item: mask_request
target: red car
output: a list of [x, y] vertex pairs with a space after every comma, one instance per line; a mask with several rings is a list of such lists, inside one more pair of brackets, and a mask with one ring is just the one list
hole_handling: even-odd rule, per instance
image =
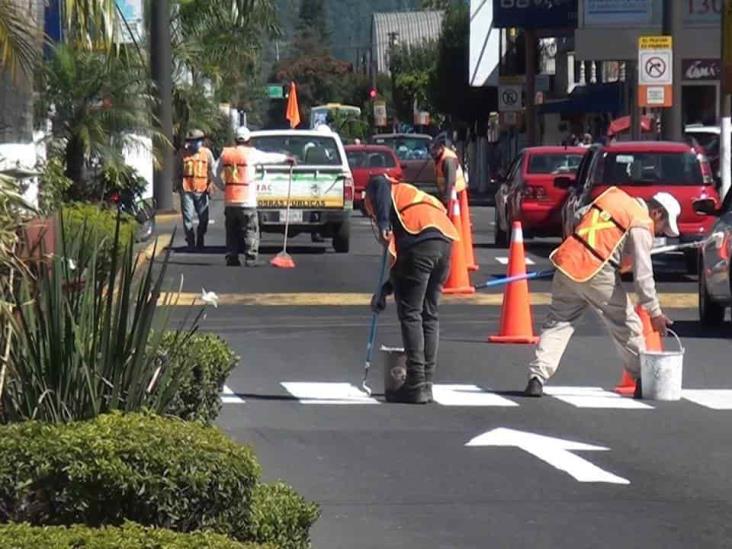
[[561, 236], [562, 232], [561, 207], [567, 195], [567, 190], [556, 187], [553, 182], [558, 175], [574, 177], [581, 160], [587, 149], [580, 147], [543, 146], [526, 148], [515, 158], [509, 168], [507, 177], [500, 185], [495, 197], [496, 211], [495, 243], [500, 246], [505, 246], [509, 243], [511, 227], [514, 221], [521, 221], [525, 236]]
[[402, 169], [395, 153], [390, 147], [379, 145], [346, 145], [345, 150], [354, 181], [354, 208], [362, 209], [366, 186], [370, 178], [375, 175], [386, 174], [397, 179], [402, 179]]
[[[651, 141], [637, 142], [623, 142], [599, 147], [592, 151], [592, 157], [588, 157], [589, 164], [581, 170], [581, 176], [576, 182], [557, 178], [557, 185], [564, 188], [572, 187], [572, 198], [568, 200], [562, 214], [567, 228], [572, 226], [577, 210], [590, 203], [610, 186], [616, 186], [633, 196], [648, 199], [658, 192], [670, 192], [681, 204], [681, 213], [678, 219], [680, 236], [677, 240], [682, 243], [701, 240], [708, 234], [716, 219], [696, 212], [692, 203], [701, 199], [712, 199], [716, 205], [720, 202], [709, 161], [700, 150], [686, 143]], [[686, 253], [688, 272], [695, 272], [698, 262], [698, 254], [694, 249]], [[661, 241], [671, 244], [677, 239], [661, 238]]]

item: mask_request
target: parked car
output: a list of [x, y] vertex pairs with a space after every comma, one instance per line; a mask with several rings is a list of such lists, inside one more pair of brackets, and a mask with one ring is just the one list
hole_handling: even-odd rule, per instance
[[[610, 186], [616, 186], [636, 197], [650, 199], [658, 192], [665, 191], [675, 196], [681, 205], [681, 212], [678, 222], [680, 234], [677, 240], [665, 237], [657, 240], [657, 245], [692, 242], [702, 240], [709, 232], [713, 223], [712, 218], [696, 212], [693, 203], [698, 200], [709, 199], [716, 204], [719, 200], [709, 164], [705, 156], [695, 148], [685, 143], [653, 141], [621, 142], [592, 148], [579, 170], [579, 177], [574, 180], [560, 177], [555, 180], [555, 185], [562, 188], [573, 188], [562, 210], [562, 224], [565, 236], [572, 232], [575, 223], [577, 211], [590, 203]], [[698, 252], [693, 249], [685, 252], [687, 270], [691, 273], [696, 272], [698, 265]]]
[[326, 128], [315, 130], [273, 130], [252, 132], [251, 142], [254, 147], [264, 151], [288, 154], [296, 158], [297, 162], [292, 171], [286, 165], [267, 165], [257, 170], [258, 212], [261, 231], [265, 233], [284, 233], [287, 213], [289, 176], [292, 172], [292, 187], [290, 195], [289, 226], [288, 233], [292, 236], [302, 233], [309, 233], [319, 238], [331, 237], [336, 253], [348, 253], [350, 244], [350, 226], [354, 194], [353, 179], [344, 148], [338, 135]]
[[372, 176], [386, 173], [390, 176], [400, 180], [403, 176], [403, 172], [395, 152], [390, 147], [379, 145], [346, 145], [345, 149], [349, 166], [353, 175], [354, 183], [354, 208], [362, 208], [367, 183]]
[[499, 246], [508, 246], [513, 221], [521, 221], [525, 237], [540, 236], [562, 236], [561, 207], [567, 195], [567, 189], [556, 187], [554, 183], [555, 177], [562, 174], [572, 179], [587, 149], [580, 147], [543, 146], [526, 148], [514, 159], [508, 169], [506, 178], [501, 182], [495, 196], [495, 243]]
[[705, 154], [709, 161], [713, 174], [717, 181], [721, 180], [720, 163], [720, 142], [721, 130], [719, 126], [706, 126], [694, 124], [685, 126], [684, 136], [688, 139], [696, 141], [703, 149]]
[[718, 209], [713, 201], [709, 200], [697, 202], [696, 209], [717, 218], [711, 230], [711, 236], [702, 247], [700, 253], [699, 277], [698, 284], [699, 306], [699, 314], [701, 323], [707, 326], [715, 326], [723, 323], [727, 307], [732, 306], [732, 264], [730, 260], [732, 253], [732, 193], [728, 193], [722, 206]]
[[427, 192], [437, 193], [435, 166], [434, 162], [430, 154], [431, 136], [424, 134], [397, 134], [376, 134], [369, 139], [369, 143], [388, 146], [394, 150], [402, 166], [404, 181], [414, 185]]

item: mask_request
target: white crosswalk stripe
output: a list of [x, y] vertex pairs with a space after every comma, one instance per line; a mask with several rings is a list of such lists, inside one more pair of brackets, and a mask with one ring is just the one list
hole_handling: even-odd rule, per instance
[[245, 400], [241, 398], [237, 395], [228, 386], [224, 385], [221, 395], [221, 399], [223, 404], [244, 404]]
[[546, 394], [579, 408], [625, 409], [653, 409], [653, 407], [638, 400], [620, 396], [619, 394], [605, 390], [599, 387], [578, 387], [556, 386], [548, 386], [543, 389]]
[[433, 387], [433, 395], [434, 401], [444, 406], [506, 407], [517, 407], [518, 404], [508, 399], [496, 394], [487, 391], [475, 385], [453, 384], [435, 384]]
[[732, 410], [732, 390], [728, 389], [718, 389], [714, 390], [682, 390], [682, 397], [701, 406], [715, 410]]
[[[509, 261], [509, 257], [497, 257], [495, 258], [497, 262], [503, 265], [508, 265]], [[533, 265], [537, 264], [529, 257], [526, 257], [525, 260], [526, 265]]]
[[342, 405], [365, 404], [380, 404], [377, 400], [368, 396], [365, 392], [348, 383], [324, 383], [302, 382], [284, 382], [280, 384], [291, 394], [303, 404], [333, 404]]

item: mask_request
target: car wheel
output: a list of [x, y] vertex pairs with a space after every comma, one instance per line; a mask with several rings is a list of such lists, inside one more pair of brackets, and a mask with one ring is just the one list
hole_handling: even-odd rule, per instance
[[337, 253], [348, 253], [350, 248], [350, 221], [346, 221], [335, 227], [333, 241], [333, 247]]
[[151, 216], [151, 218], [139, 224], [136, 234], [136, 238], [137, 242], [145, 242], [150, 239], [154, 232], [155, 228], [155, 218]]
[[706, 278], [702, 269], [700, 269], [700, 273], [698, 286], [699, 300], [699, 313], [701, 323], [705, 326], [720, 326], [724, 321], [726, 308], [713, 300], [709, 295], [706, 286]]

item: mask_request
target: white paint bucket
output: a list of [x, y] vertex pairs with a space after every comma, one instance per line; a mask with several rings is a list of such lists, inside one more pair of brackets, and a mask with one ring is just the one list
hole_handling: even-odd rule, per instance
[[679, 351], [645, 351], [640, 353], [642, 389], [642, 395], [644, 399], [664, 401], [677, 401], [681, 399], [684, 349], [679, 338], [675, 332], [668, 330], [675, 338], [679, 347]]
[[405, 383], [406, 377], [406, 355], [403, 348], [381, 346], [380, 350], [381, 354], [381, 360], [383, 369], [384, 389], [385, 394], [395, 392]]

